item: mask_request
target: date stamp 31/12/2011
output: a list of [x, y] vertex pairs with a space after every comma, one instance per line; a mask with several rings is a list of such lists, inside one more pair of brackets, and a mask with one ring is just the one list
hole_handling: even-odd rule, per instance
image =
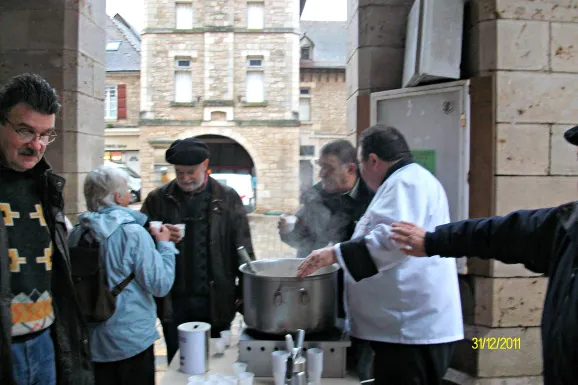
[[510, 337], [472, 337], [472, 349], [477, 350], [521, 350], [521, 338], [519, 337], [514, 338]]

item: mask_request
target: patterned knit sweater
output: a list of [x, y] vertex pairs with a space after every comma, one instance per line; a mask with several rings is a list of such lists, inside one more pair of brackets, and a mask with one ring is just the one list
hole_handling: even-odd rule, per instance
[[18, 172], [4, 168], [0, 168], [0, 208], [8, 235], [11, 281], [12, 300], [11, 304], [12, 320], [12, 337], [19, 336], [42, 330], [50, 326], [54, 320], [51, 291], [51, 284], [52, 256], [53, 248], [50, 233], [45, 220], [39, 195], [36, 188], [35, 182], [29, 172]]

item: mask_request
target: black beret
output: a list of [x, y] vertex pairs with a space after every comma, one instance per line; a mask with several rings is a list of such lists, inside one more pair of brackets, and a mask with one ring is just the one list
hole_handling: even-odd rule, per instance
[[196, 138], [187, 138], [181, 140], [181, 139], [174, 141], [166, 152], [165, 158], [168, 163], [176, 165], [196, 165], [201, 163], [210, 157], [210, 152], [208, 146], [200, 140]]
[[564, 133], [564, 138], [570, 143], [576, 146], [578, 146], [578, 125], [574, 127], [569, 129]]

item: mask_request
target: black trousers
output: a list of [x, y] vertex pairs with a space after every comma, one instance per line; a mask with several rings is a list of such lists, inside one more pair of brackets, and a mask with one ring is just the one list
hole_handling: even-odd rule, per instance
[[[167, 350], [167, 362], [170, 363], [179, 348], [178, 335], [178, 325], [188, 322], [202, 322], [211, 323], [210, 310], [210, 305], [208, 297], [172, 297], [172, 307], [173, 313], [172, 322], [162, 322], [163, 332]], [[211, 325], [211, 338], [219, 338], [221, 331], [230, 328], [230, 324], [226, 327], [220, 327], [216, 325]]]
[[155, 385], [155, 368], [154, 345], [152, 345], [143, 352], [125, 360], [103, 363], [94, 362], [95, 385]]
[[373, 341], [372, 345], [374, 352], [374, 371], [375, 385], [441, 385], [444, 376], [448, 368], [455, 349], [456, 342], [438, 344], [424, 345], [394, 344]]

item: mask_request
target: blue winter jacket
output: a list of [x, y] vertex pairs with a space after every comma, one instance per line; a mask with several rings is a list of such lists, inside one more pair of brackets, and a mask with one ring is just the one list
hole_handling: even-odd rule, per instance
[[84, 229], [91, 228], [102, 243], [101, 256], [107, 275], [109, 288], [113, 288], [133, 272], [136, 276], [130, 283], [117, 297], [115, 314], [105, 322], [91, 326], [90, 341], [93, 362], [110, 362], [122, 360], [135, 356], [150, 347], [159, 336], [156, 327], [156, 307], [153, 296], [163, 297], [168, 294], [173, 284], [175, 270], [175, 254], [179, 253], [172, 242], [158, 242], [155, 249], [154, 240], [144, 227], [147, 217], [143, 214], [124, 207], [114, 205], [102, 209], [98, 212], [85, 212], [78, 217], [78, 223], [69, 234], [69, 247], [76, 246]]

